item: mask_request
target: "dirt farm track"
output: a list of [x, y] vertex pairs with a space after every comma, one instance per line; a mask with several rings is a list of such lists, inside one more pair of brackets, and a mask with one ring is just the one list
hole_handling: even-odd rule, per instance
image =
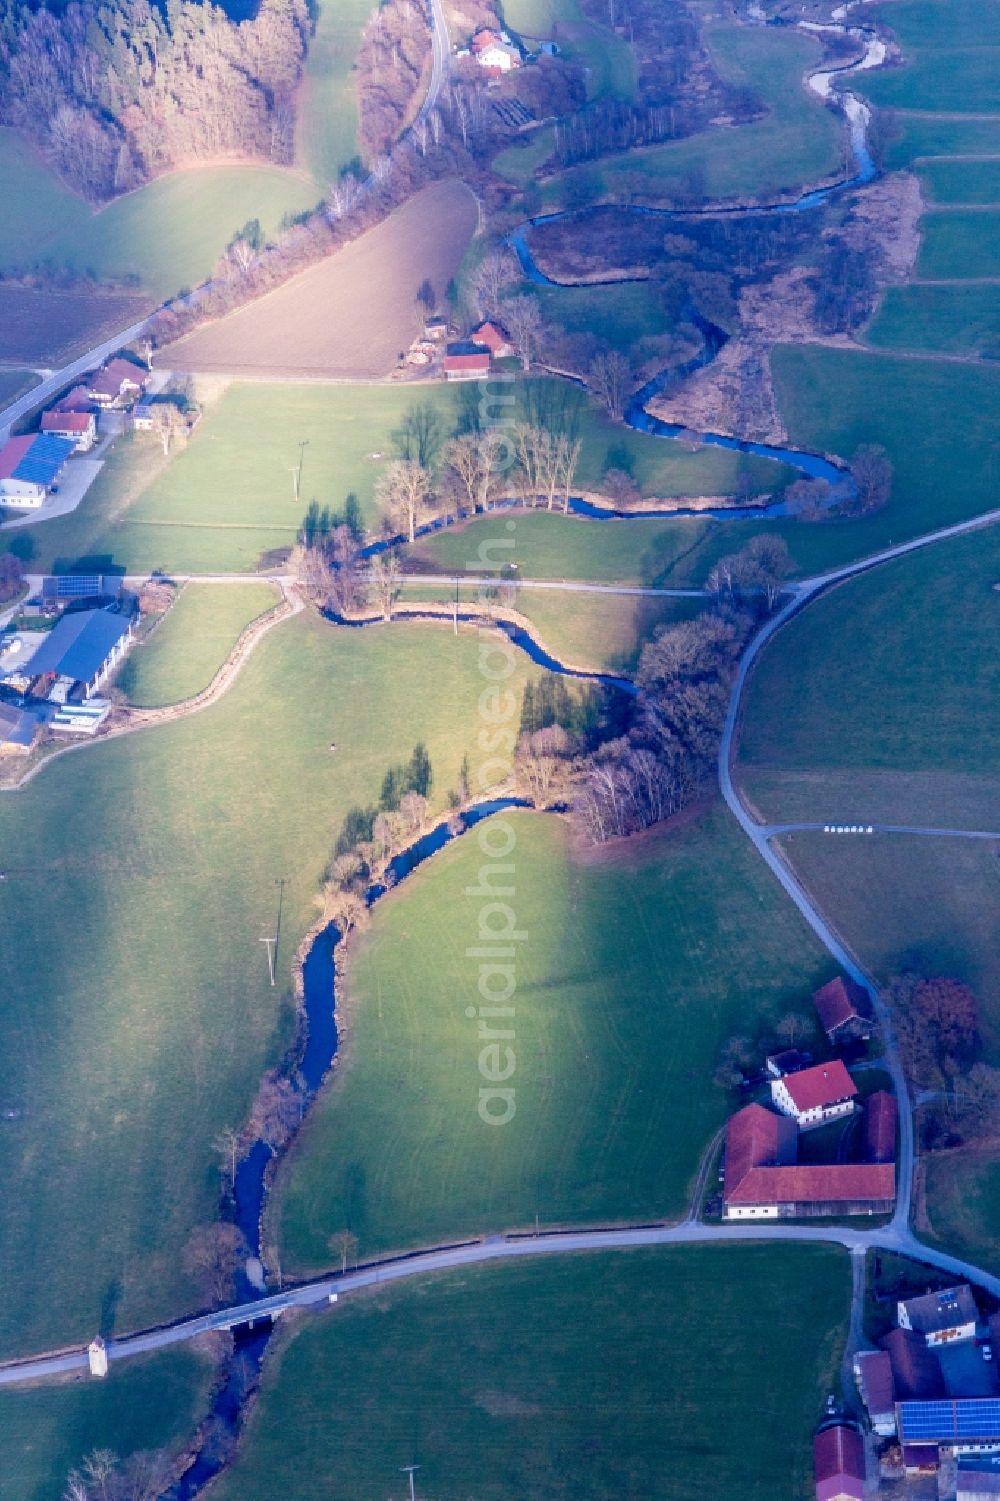
[[389, 373], [420, 327], [415, 294], [426, 277], [440, 296], [455, 272], [478, 223], [478, 206], [472, 192], [456, 180], [437, 183], [415, 196], [387, 219], [338, 252], [258, 300], [185, 337], [163, 351], [159, 362], [175, 370], [277, 378], [341, 377], [378, 377]]

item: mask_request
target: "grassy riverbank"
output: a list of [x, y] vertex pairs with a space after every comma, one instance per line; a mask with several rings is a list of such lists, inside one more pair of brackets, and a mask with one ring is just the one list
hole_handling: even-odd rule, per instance
[[[430, 625], [340, 631], [302, 614], [267, 636], [223, 699], [209, 710], [168, 725], [76, 751], [46, 767], [24, 792], [0, 797], [0, 849], [12, 851], [0, 892], [0, 1102], [18, 1115], [3, 1125], [7, 1144], [7, 1206], [0, 1224], [0, 1349], [4, 1356], [85, 1340], [101, 1323], [119, 1330], [178, 1315], [201, 1300], [181, 1267], [181, 1251], [192, 1228], [215, 1218], [219, 1182], [212, 1142], [222, 1127], [243, 1122], [265, 1066], [279, 1059], [291, 1036], [290, 967], [295, 946], [316, 915], [313, 898], [348, 807], [377, 799], [385, 771], [423, 739], [434, 764], [434, 808], [443, 808], [466, 753], [474, 753], [480, 679], [476, 634]], [[277, 988], [270, 988], [260, 935], [274, 931], [280, 878], [285, 878]], [[518, 692], [526, 670], [521, 656], [510, 685]]]
[[[400, 1466], [418, 1462], [420, 1488], [440, 1501], [493, 1501], [570, 1494], [584, 1501], [611, 1501], [626, 1495], [690, 1501], [707, 1496], [738, 1495], [741, 1501], [804, 1501], [812, 1494], [811, 1433], [836, 1373], [848, 1310], [849, 1276], [844, 1253], [824, 1248], [738, 1246], [602, 1253], [445, 1273], [350, 1302], [283, 1339], [235, 1465], [218, 1487], [219, 1501], [318, 1501], [334, 1488], [339, 1501], [366, 1501], [375, 1494], [402, 1498]], [[783, 1358], [765, 1371], [766, 1352], [778, 1343]]]
[[159, 1450], [178, 1451], [189, 1441], [206, 1408], [212, 1368], [195, 1350], [190, 1347], [113, 1365], [106, 1380], [97, 1383], [85, 1377], [57, 1384], [20, 1389], [7, 1388], [0, 1392], [0, 1431], [3, 1437], [3, 1501], [63, 1501], [68, 1473], [95, 1449], [108, 1449], [122, 1460], [139, 1451]]
[[527, 936], [519, 949], [516, 978], [516, 1117], [499, 1130], [479, 1118], [479, 1041], [466, 1009], [477, 993], [476, 928], [481, 903], [471, 897], [485, 853], [473, 839], [451, 847], [380, 905], [349, 955], [343, 1058], [282, 1171], [274, 1213], [289, 1270], [300, 1273], [330, 1264], [327, 1237], [346, 1226], [359, 1236], [361, 1255], [520, 1225], [654, 1219], [682, 1214], [701, 1153], [727, 1112], [728, 1099], [709, 1085], [691, 1091], [688, 1081], [709, 1079], [721, 1041], [735, 1031], [753, 1030], [804, 1004], [814, 982], [830, 970], [825, 956], [721, 808], [714, 807], [678, 829], [660, 831], [597, 860], [578, 860], [563, 822], [550, 815], [512, 815], [504, 820], [516, 837], [514, 907]]

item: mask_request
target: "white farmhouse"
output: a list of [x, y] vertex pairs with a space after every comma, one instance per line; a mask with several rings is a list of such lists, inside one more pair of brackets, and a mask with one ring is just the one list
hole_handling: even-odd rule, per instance
[[774, 1105], [785, 1115], [794, 1118], [801, 1130], [808, 1130], [853, 1114], [857, 1089], [843, 1062], [838, 1059], [771, 1081], [771, 1094]]

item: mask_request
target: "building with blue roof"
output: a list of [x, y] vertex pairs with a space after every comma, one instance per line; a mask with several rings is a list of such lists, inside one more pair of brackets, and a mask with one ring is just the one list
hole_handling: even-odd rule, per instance
[[897, 1427], [900, 1441], [905, 1449], [912, 1446], [929, 1446], [946, 1448], [958, 1453], [1000, 1449], [1000, 1400], [995, 1397], [966, 1397], [937, 1400], [918, 1400], [897, 1402]]
[[25, 509], [37, 508], [42, 505], [76, 446], [74, 440], [48, 433], [39, 433], [12, 438], [0, 450], [0, 504]]
[[25, 688], [32, 687], [38, 697], [52, 697], [56, 683], [63, 683], [59, 696], [91, 697], [125, 656], [133, 634], [133, 619], [131, 615], [105, 610], [90, 610], [63, 615], [29, 659], [16, 670], [18, 681]]

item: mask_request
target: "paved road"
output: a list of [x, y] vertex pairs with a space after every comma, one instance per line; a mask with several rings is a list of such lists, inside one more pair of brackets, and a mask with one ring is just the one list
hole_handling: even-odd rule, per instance
[[[567, 579], [545, 579], [523, 578], [516, 581], [515, 588], [523, 589], [620, 596], [695, 598], [707, 601], [712, 597], [701, 588], [660, 588], [584, 582]], [[424, 584], [449, 587], [478, 585], [496, 586], [498, 582], [496, 575], [481, 576], [474, 574], [457, 575], [414, 573], [406, 573], [401, 576], [401, 582], [408, 584]]]
[[[685, 1246], [727, 1243], [781, 1242], [840, 1245], [856, 1256], [867, 1250], [889, 1250], [911, 1256], [959, 1278], [973, 1280], [1000, 1298], [1000, 1279], [969, 1263], [922, 1245], [906, 1230], [890, 1226], [869, 1231], [845, 1227], [773, 1224], [703, 1225], [686, 1222], [675, 1225], [620, 1229], [593, 1229], [521, 1237], [499, 1236], [390, 1260], [306, 1283], [267, 1298], [193, 1318], [111, 1342], [108, 1353], [112, 1361], [177, 1345], [211, 1332], [269, 1317], [274, 1318], [291, 1309], [320, 1309], [329, 1305], [332, 1295], [340, 1297], [365, 1288], [393, 1283], [426, 1274], [509, 1259], [630, 1248]], [[86, 1352], [76, 1349], [0, 1367], [0, 1386], [22, 1384], [86, 1370]]]
[[733, 816], [820, 941], [846, 973], [873, 995], [885, 1049], [885, 1060], [899, 1104], [900, 1138], [897, 1201], [892, 1223], [896, 1233], [909, 1235], [909, 1228], [915, 1155], [912, 1111], [907, 1083], [893, 1033], [891, 1019], [881, 1001], [873, 978], [866, 973], [816, 906], [782, 856], [771, 844], [766, 827], [756, 822], [733, 781], [732, 767], [744, 693], [752, 668], [766, 645], [788, 621], [819, 595], [849, 579], [931, 545], [993, 525], [1000, 520], [1000, 509], [888, 548], [869, 557], [828, 572], [794, 586], [786, 603], [766, 622], [744, 651], [734, 684], [719, 750], [718, 773], [721, 792]]
[[870, 823], [865, 819], [856, 820], [853, 824], [848, 820], [841, 819], [836, 821], [759, 825], [760, 830], [765, 838], [771, 839], [795, 832], [831, 830], [835, 832], [846, 827], [855, 827], [863, 833], [925, 836], [929, 837], [960, 838], [989, 841], [1000, 841], [1000, 832], [910, 825], [897, 825], [877, 823]]
[[54, 396], [77, 377], [93, 370], [124, 346], [140, 336], [149, 321], [148, 317], [129, 326], [49, 376], [29, 392], [0, 411], [0, 443], [6, 442], [12, 425]]

